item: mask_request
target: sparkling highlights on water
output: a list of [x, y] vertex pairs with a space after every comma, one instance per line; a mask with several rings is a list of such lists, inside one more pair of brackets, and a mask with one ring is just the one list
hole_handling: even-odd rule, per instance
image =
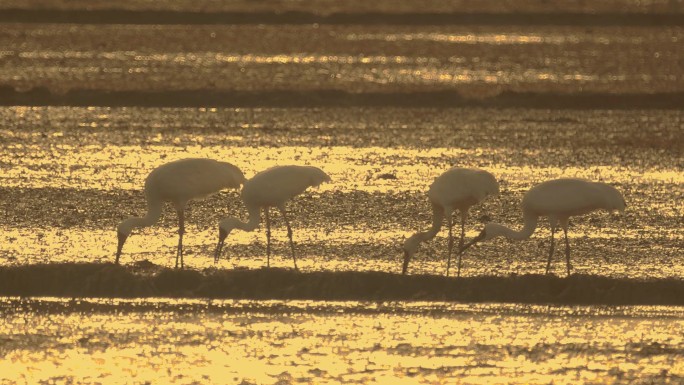
[[230, 64], [243, 66], [256, 65], [318, 65], [323, 66], [336, 65], [358, 65], [358, 68], [329, 68], [331, 76], [344, 81], [355, 81], [362, 80], [380, 84], [395, 83], [425, 83], [429, 84], [450, 83], [458, 84], [481, 83], [512, 84], [523, 82], [535, 83], [541, 81], [549, 82], [598, 81], [599, 75], [584, 73], [563, 73], [553, 69], [529, 69], [524, 71], [503, 69], [483, 69], [474, 67], [494, 67], [484, 63], [477, 64], [478, 59], [453, 56], [447, 58], [373, 55], [317, 55], [303, 54], [257, 55], [253, 54], [233, 55], [226, 53], [205, 52], [189, 53], [163, 53], [143, 54], [132, 51], [105, 52], [89, 51], [82, 52], [76, 51], [34, 51], [36, 52], [18, 52], [18, 58], [37, 60], [105, 60], [117, 62], [126, 68], [115, 67], [81, 66], [74, 62], [72, 66], [48, 66], [33, 70], [46, 73], [57, 72], [63, 74], [72, 73], [76, 77], [80, 72], [89, 73], [122, 73], [135, 74], [155, 72], [154, 63], [183, 64], [198, 67], [214, 67]]
[[[419, 41], [458, 44], [518, 45], [533, 44], [566, 45], [575, 45], [585, 43], [605, 45], [614, 44], [628, 44], [637, 45], [647, 43], [647, 38], [643, 36], [622, 36], [615, 34], [609, 34], [601, 31], [595, 34], [577, 33], [569, 33], [561, 35], [550, 33], [518, 33], [514, 32], [508, 33], [447, 33], [429, 32], [407, 33], [348, 33], [345, 38], [352, 41], [375, 41], [396, 42], [401, 41], [406, 42]], [[674, 43], [678, 41], [679, 32], [670, 40]]]
[[[332, 176], [332, 182], [319, 187], [320, 191], [337, 190], [390, 191], [423, 190], [441, 171], [435, 166], [447, 159], [459, 159], [461, 164], [471, 164], [481, 158], [483, 153], [490, 153], [489, 158], [496, 161], [482, 167], [504, 179], [513, 181], [522, 188], [528, 188], [530, 182], [536, 183], [547, 178], [570, 177], [593, 178], [597, 175], [617, 183], [638, 182], [684, 184], [683, 174], [670, 170], [636, 169], [608, 166], [597, 166], [590, 169], [578, 166], [550, 167], [513, 165], [499, 162], [520, 155], [520, 151], [505, 149], [494, 151], [482, 148], [471, 149], [445, 148], [420, 149], [367, 147], [363, 148], [340, 146], [305, 149], [299, 146], [288, 146], [264, 148], [230, 148], [198, 144], [179, 148], [167, 145], [126, 146], [76, 145], [27, 146], [9, 145], [5, 154], [0, 151], [0, 159], [12, 164], [19, 157], [21, 162], [6, 170], [3, 177], [6, 186], [29, 187], [57, 187], [115, 189], [140, 189], [149, 171], [160, 164], [186, 157], [204, 157], [220, 159], [236, 159], [235, 163], [248, 175], [273, 166], [294, 160], [304, 164], [316, 164]], [[376, 177], [383, 172], [393, 174], [396, 178], [381, 179]]]
[[446, 43], [487, 44], [501, 45], [504, 44], [539, 44], [543, 43], [552, 44], [580, 43], [580, 38], [576, 36], [559, 36], [535, 34], [458, 34], [432, 33], [406, 33], [402, 34], [386, 33], [380, 34], [366, 33], [364, 34], [347, 34], [346, 39], [354, 41], [375, 40], [383, 40], [388, 42], [403, 41], [429, 41]]
[[[117, 223], [131, 215], [142, 215], [146, 207], [141, 189], [150, 170], [166, 162], [187, 157], [205, 157], [230, 160], [249, 175], [277, 164], [309, 164], [319, 166], [332, 176], [333, 182], [308, 192], [287, 207], [293, 214], [294, 235], [303, 270], [359, 270], [400, 271], [401, 243], [409, 235], [430, 225], [430, 209], [424, 192], [435, 177], [452, 165], [481, 168], [494, 173], [502, 186], [501, 195], [473, 208], [465, 234], [473, 238], [489, 220], [516, 228], [521, 224], [519, 203], [525, 191], [540, 181], [561, 177], [576, 177], [609, 182], [623, 191], [629, 207], [623, 216], [598, 213], [572, 220], [570, 234], [573, 263], [577, 273], [639, 278], [682, 276], [681, 252], [682, 178], [679, 147], [680, 111], [550, 111], [540, 110], [348, 108], [291, 109], [273, 108], [118, 108], [10, 107], [0, 111], [9, 124], [0, 129], [1, 186], [7, 198], [1, 208], [9, 222], [0, 232], [2, 264], [111, 261], [115, 252]], [[550, 233], [544, 220], [530, 240], [513, 243], [501, 239], [472, 248], [464, 260], [464, 276], [542, 273]], [[247, 217], [235, 191], [226, 192], [204, 201], [191, 202], [186, 236], [189, 267], [200, 269], [212, 266], [217, 222], [223, 216]], [[132, 235], [123, 260], [125, 264], [147, 260], [159, 266], [172, 266], [177, 236], [177, 218], [169, 206], [158, 225]], [[252, 233], [234, 232], [219, 266], [223, 268], [262, 268], [265, 264], [265, 237], [262, 229]], [[411, 268], [415, 274], [441, 274], [445, 271], [446, 229], [431, 242], [422, 245]], [[283, 223], [274, 225], [274, 266], [290, 268]], [[605, 135], [594, 135], [598, 126]]]
[[[533, 309], [518, 305], [444, 305], [398, 304], [395, 311], [392, 306], [352, 303], [321, 303], [301, 301], [290, 306], [287, 302], [267, 301], [257, 305], [244, 301], [216, 301], [217, 310], [207, 311], [201, 303], [161, 301], [156, 309], [150, 299], [143, 309], [127, 300], [93, 305], [102, 307], [102, 312], [47, 312], [23, 303], [11, 310], [0, 328], [1, 348], [0, 373], [5, 383], [53, 381], [68, 378], [76, 382], [100, 381], [115, 382], [122, 381], [180, 383], [291, 383], [295, 382], [379, 384], [460, 381], [479, 384], [503, 382], [574, 384], [580, 382], [600, 382], [629, 381], [646, 378], [665, 381], [684, 375], [684, 342], [679, 332], [684, 325], [681, 318], [651, 317], [637, 308], [604, 310], [587, 307]], [[115, 305], [117, 312], [106, 310]]]

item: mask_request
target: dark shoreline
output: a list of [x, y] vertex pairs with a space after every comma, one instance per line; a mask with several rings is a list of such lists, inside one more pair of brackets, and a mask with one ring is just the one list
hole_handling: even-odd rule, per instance
[[684, 109], [684, 92], [642, 93], [630, 93], [622, 94], [585, 92], [572, 94], [521, 92], [506, 91], [494, 96], [480, 98], [466, 97], [456, 90], [404, 92], [375, 92], [355, 93], [337, 90], [295, 91], [242, 91], [220, 90], [125, 91], [85, 90], [72, 90], [62, 94], [54, 93], [42, 86], [25, 91], [17, 91], [12, 87], [0, 86], [0, 106], [57, 106], [162, 107], [279, 107], [287, 108], [300, 107], [463, 107], [559, 109]]
[[44, 296], [74, 298], [94, 297], [103, 298], [143, 298], [158, 297], [181, 298], [232, 299], [403, 301], [442, 301], [475, 303], [492, 302], [577, 305], [684, 305], [684, 280], [676, 279], [637, 280], [584, 275], [573, 275], [567, 278], [550, 275], [534, 275], [488, 276], [457, 278], [428, 275], [402, 275], [382, 272], [326, 271], [301, 273], [286, 269], [227, 270], [207, 269], [203, 271], [169, 269], [146, 263], [129, 266], [93, 263], [64, 263], [0, 267], [0, 296], [18, 296], [23, 297]]
[[569, 26], [634, 26], [655, 27], [684, 25], [684, 13], [579, 13], [525, 12], [503, 13], [468, 12], [423, 12], [405, 13], [371, 12], [357, 13], [353, 12], [328, 14], [300, 11], [258, 11], [250, 12], [240, 11], [206, 12], [184, 11], [164, 11], [158, 10], [138, 11], [117, 9], [99, 10], [27, 9], [0, 9], [0, 23], [54, 23], [99, 24], [200, 25], [289, 24], [368, 25], [523, 25], [537, 26], [544, 25]]

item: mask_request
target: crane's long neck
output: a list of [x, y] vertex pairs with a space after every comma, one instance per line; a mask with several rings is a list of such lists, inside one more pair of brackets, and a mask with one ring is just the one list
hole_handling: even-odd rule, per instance
[[249, 205], [247, 206], [249, 218], [247, 222], [242, 222], [236, 219], [234, 223], [234, 227], [240, 229], [244, 231], [248, 231], [250, 232], [255, 230], [258, 226], [260, 222], [260, 207], [255, 205]]
[[123, 222], [119, 227], [126, 233], [130, 232], [133, 228], [146, 227], [150, 226], [154, 224], [158, 221], [161, 216], [162, 210], [162, 201], [155, 199], [148, 199], [147, 203], [148, 207], [148, 210], [145, 216], [141, 217], [133, 217], [129, 218]]
[[249, 218], [247, 222], [242, 222], [238, 217], [231, 217], [224, 219], [219, 222], [219, 238], [215, 254], [215, 262], [218, 262], [226, 237], [235, 229], [240, 229], [244, 231], [253, 231], [257, 228], [260, 221], [260, 206], [256, 205], [251, 205], [245, 201], [248, 211]]
[[404, 258], [402, 270], [402, 274], [406, 274], [409, 262], [412, 257], [421, 243], [434, 238], [441, 228], [445, 213], [442, 207], [434, 203], [433, 202], [432, 207], [433, 214], [432, 217], [432, 226], [426, 231], [417, 233], [406, 239], [403, 246], [404, 250]]
[[438, 205], [433, 203], [432, 206], [433, 215], [432, 216], [432, 223], [431, 227], [427, 230], [423, 232], [419, 232], [414, 235], [418, 240], [420, 242], [424, 242], [433, 238], [434, 238], [441, 228], [445, 213], [442, 207]]
[[523, 216], [524, 224], [522, 230], [516, 231], [500, 224], [495, 223], [491, 223], [486, 226], [487, 240], [498, 236], [503, 236], [512, 240], [523, 240], [529, 238], [535, 230], [537, 226], [538, 219], [536, 215], [526, 212]]
[[147, 201], [148, 211], [144, 217], [132, 217], [125, 220], [120, 223], [117, 228], [118, 242], [115, 263], [118, 264], [124, 243], [134, 228], [145, 227], [150, 226], [157, 222], [161, 215], [162, 209], [162, 202], [161, 200], [148, 197]]

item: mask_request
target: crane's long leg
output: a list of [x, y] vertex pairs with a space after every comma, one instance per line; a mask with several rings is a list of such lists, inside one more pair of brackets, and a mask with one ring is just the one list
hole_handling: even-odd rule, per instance
[[271, 245], [270, 247], [271, 239], [270, 218], [269, 211], [269, 207], [265, 207], [264, 209], [266, 226], [266, 231], [267, 245], [266, 249], [267, 253], [267, 267], [270, 267], [270, 259]]
[[294, 270], [298, 270], [295, 253], [295, 249], [293, 241], [293, 235], [291, 227], [288, 219], [286, 213], [285, 209], [281, 207], [279, 209], [283, 217], [286, 224], [287, 230], [287, 234], [289, 239], [291, 250], [291, 252], [294, 264]]
[[182, 246], [183, 235], [185, 231], [184, 226], [184, 209], [177, 210], [179, 222], [179, 231], [178, 229], [179, 239], [176, 257], [176, 268], [178, 268], [179, 262], [180, 258], [180, 265], [183, 269], [183, 244]]
[[453, 235], [452, 231], [453, 225], [453, 221], [452, 212], [448, 212], [447, 218], [448, 232], [448, 252], [447, 265], [446, 276], [448, 277], [449, 275], [450, 265], [453, 246]]
[[461, 250], [462, 250], [464, 245], [465, 229], [466, 214], [463, 212], [461, 212], [461, 231], [458, 250], [459, 248], [458, 258], [458, 262], [457, 277], [460, 277], [462, 254]]
[[549, 274], [551, 262], [554, 250], [554, 240], [555, 228], [555, 224], [551, 224], [551, 243], [548, 258], [546, 270], [546, 274]]
[[565, 252], [566, 256], [566, 261], [567, 271], [568, 277], [570, 274], [571, 267], [570, 258], [570, 251], [568, 237], [567, 230], [567, 226], [564, 226], [563, 231], [564, 229], [565, 240], [565, 244], [566, 248]]

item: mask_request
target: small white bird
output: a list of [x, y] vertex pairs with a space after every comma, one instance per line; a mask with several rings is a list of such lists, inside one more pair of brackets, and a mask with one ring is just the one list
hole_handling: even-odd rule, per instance
[[616, 188], [604, 183], [572, 178], [561, 178], [540, 183], [529, 190], [524, 196], [522, 202], [523, 219], [524, 223], [522, 230], [516, 231], [497, 223], [488, 223], [480, 234], [459, 251], [460, 254], [478, 241], [489, 240], [501, 236], [514, 240], [521, 240], [529, 238], [537, 227], [538, 217], [544, 216], [549, 218], [551, 229], [551, 244], [545, 273], [549, 273], [552, 258], [554, 250], [554, 233], [559, 222], [565, 234], [567, 274], [571, 274], [570, 251], [567, 233], [569, 218], [573, 216], [581, 215], [602, 209], [609, 211], [625, 211], [626, 204], [622, 195]]
[[285, 208], [286, 202], [305, 191], [308, 187], [316, 187], [323, 183], [331, 180], [329, 176], [320, 169], [312, 166], [286, 165], [288, 166], [277, 166], [258, 173], [252, 178], [245, 182], [241, 195], [249, 214], [248, 222], [242, 222], [239, 218], [233, 217], [223, 219], [219, 223], [219, 239], [215, 254], [215, 262], [218, 262], [226, 237], [236, 228], [246, 231], [252, 231], [256, 229], [260, 221], [260, 211], [263, 207], [265, 215], [267, 243], [267, 266], [270, 266], [270, 236], [271, 238], [269, 211], [269, 207], [277, 207], [285, 220], [295, 270], [297, 266], [292, 232]]
[[[449, 275], [449, 271], [453, 246], [453, 237], [452, 233], [453, 221], [452, 214], [454, 210], [459, 210], [461, 218], [461, 232], [459, 248], [463, 247], [465, 232], [465, 224], [470, 207], [482, 201], [486, 196], [499, 194], [499, 187], [495, 177], [487, 171], [476, 169], [454, 167], [437, 177], [431, 185], [428, 191], [428, 197], [432, 205], [432, 226], [429, 230], [417, 233], [408, 238], [403, 245], [404, 255], [402, 274], [406, 274], [409, 262], [415, 253], [420, 243], [434, 238], [441, 228], [444, 217], [446, 216], [449, 233], [448, 243], [447, 276]], [[460, 276], [461, 264], [461, 254], [459, 253], [457, 276]]]
[[209, 159], [199, 159], [191, 158], [170, 162], [153, 169], [146, 179], [144, 188], [148, 209], [147, 214], [143, 217], [132, 217], [121, 222], [118, 226], [118, 244], [115, 263], [118, 264], [124, 243], [134, 228], [151, 226], [160, 218], [164, 201], [171, 201], [177, 211], [179, 222], [179, 239], [176, 256], [176, 269], [180, 261], [181, 269], [183, 265], [183, 256], [182, 243], [184, 230], [184, 213], [188, 200], [202, 198], [213, 194], [225, 188], [238, 188], [246, 181], [242, 171], [232, 164]]

